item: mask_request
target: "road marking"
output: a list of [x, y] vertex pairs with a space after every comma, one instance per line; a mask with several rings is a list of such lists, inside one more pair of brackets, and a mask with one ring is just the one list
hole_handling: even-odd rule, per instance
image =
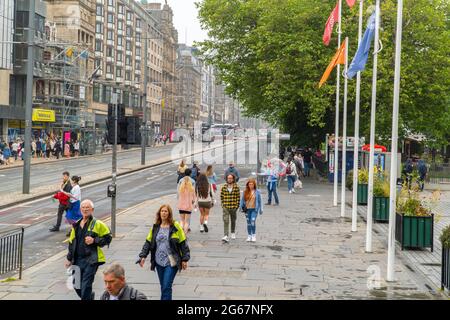
[[31, 224], [12, 224], [0, 223], [0, 226], [28, 226]]
[[306, 195], [309, 197], [320, 197], [320, 195]]

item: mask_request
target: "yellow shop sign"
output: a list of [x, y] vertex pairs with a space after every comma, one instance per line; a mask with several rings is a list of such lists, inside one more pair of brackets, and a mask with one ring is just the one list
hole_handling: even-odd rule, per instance
[[32, 121], [45, 122], [55, 122], [55, 111], [46, 109], [33, 109], [32, 120]]

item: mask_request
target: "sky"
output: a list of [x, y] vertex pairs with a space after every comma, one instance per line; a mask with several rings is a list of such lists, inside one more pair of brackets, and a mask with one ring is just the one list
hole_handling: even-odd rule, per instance
[[[197, 10], [194, 3], [201, 0], [167, 0], [168, 5], [172, 7], [174, 14], [174, 25], [178, 32], [178, 43], [187, 43], [188, 45], [192, 45], [194, 41], [204, 41], [207, 37], [207, 32], [201, 29], [199, 21], [197, 17]], [[164, 3], [164, 0], [148, 0], [148, 2], [155, 2]]]

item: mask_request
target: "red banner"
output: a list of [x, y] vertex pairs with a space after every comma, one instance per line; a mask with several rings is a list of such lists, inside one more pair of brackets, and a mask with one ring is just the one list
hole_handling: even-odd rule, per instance
[[335, 23], [338, 22], [339, 16], [339, 9], [338, 2], [328, 19], [326, 24], [325, 29], [323, 36], [323, 40], [324, 44], [328, 46], [331, 39], [331, 37], [333, 29]]

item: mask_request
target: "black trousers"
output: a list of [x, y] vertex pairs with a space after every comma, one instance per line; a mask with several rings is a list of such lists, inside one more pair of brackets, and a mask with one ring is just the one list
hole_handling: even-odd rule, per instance
[[80, 282], [80, 288], [76, 289], [75, 290], [78, 296], [83, 300], [93, 300], [92, 293], [92, 287], [98, 267], [98, 264], [91, 264], [85, 259], [78, 259], [74, 264], [80, 268], [81, 277]]
[[65, 210], [67, 210], [67, 207], [68, 206], [59, 204], [58, 208], [57, 217], [57, 222], [55, 226], [58, 228], [60, 228], [62, 220], [62, 217]]

